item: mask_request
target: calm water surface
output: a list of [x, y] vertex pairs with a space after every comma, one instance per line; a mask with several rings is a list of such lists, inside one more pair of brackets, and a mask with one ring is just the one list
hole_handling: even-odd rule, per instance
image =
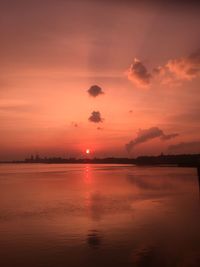
[[40, 266], [59, 267], [90, 267], [108, 266], [121, 267], [134, 266], [173, 267], [200, 266], [200, 208], [199, 187], [196, 169], [168, 167], [137, 167], [129, 165], [78, 165], [9, 164], [0, 166], [0, 267], [36, 267]]

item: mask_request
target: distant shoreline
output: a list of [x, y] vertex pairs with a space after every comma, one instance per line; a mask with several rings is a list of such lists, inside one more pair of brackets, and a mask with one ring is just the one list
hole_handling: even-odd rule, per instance
[[162, 154], [158, 156], [140, 156], [136, 158], [117, 158], [113, 157], [103, 158], [85, 158], [81, 159], [71, 158], [64, 159], [66, 158], [56, 157], [42, 158], [37, 155], [35, 157], [33, 156], [24, 160], [18, 161], [15, 160], [11, 161], [0, 161], [0, 164], [8, 164], [12, 163], [17, 164], [132, 164], [138, 166], [154, 166], [189, 167], [200, 167], [200, 154], [190, 154], [168, 155], [164, 155]]

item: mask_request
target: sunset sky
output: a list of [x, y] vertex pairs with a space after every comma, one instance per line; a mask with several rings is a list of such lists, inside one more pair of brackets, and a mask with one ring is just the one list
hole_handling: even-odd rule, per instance
[[22, 159], [38, 152], [42, 156], [83, 157], [87, 148], [91, 150], [91, 155], [96, 157], [115, 156], [133, 157], [146, 154], [196, 153], [200, 152], [200, 34], [200, 6], [191, 0], [188, 4], [183, 1], [150, 1], [140, 1], [56, 0], [1, 0], [0, 5], [0, 62], [0, 160]]

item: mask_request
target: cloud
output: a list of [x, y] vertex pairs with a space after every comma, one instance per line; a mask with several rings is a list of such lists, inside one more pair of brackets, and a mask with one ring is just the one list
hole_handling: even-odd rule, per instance
[[192, 141], [190, 142], [182, 142], [177, 144], [171, 145], [168, 147], [168, 150], [172, 151], [174, 153], [199, 153], [200, 149], [200, 141]]
[[164, 141], [167, 140], [177, 137], [178, 135], [179, 134], [175, 133], [167, 135], [162, 130], [157, 127], [152, 127], [148, 129], [140, 129], [137, 134], [137, 137], [129, 142], [129, 143], [125, 145], [126, 147], [127, 152], [130, 153], [135, 146], [139, 144], [144, 143], [152, 139], [160, 137], [160, 139]]
[[129, 69], [127, 73], [128, 79], [137, 85], [137, 86], [142, 87], [148, 87], [150, 84], [151, 79], [152, 75], [147, 71], [147, 69], [141, 61], [135, 58]]
[[93, 85], [88, 89], [87, 93], [88, 91], [89, 95], [93, 97], [97, 97], [97, 96], [105, 93], [103, 92], [102, 88], [97, 85]]
[[78, 127], [78, 123], [74, 122], [72, 122], [71, 125], [76, 128]]
[[162, 137], [161, 135], [161, 140], [169, 140], [174, 138], [180, 135], [177, 133], [172, 133], [174, 134], [170, 134], [166, 135], [164, 133]]
[[154, 82], [166, 85], [180, 85], [184, 81], [190, 81], [196, 78], [200, 77], [200, 49], [188, 56], [173, 59], [169, 59], [164, 65], [160, 66], [155, 66], [150, 73], [142, 62], [138, 59], [134, 59], [134, 61], [127, 73], [128, 79], [130, 80], [139, 87], [149, 87], [153, 81]]
[[153, 68], [153, 72], [154, 80], [166, 85], [179, 85], [179, 86], [185, 81], [190, 81], [196, 78], [200, 77], [200, 49], [188, 56], [172, 59], [168, 60], [168, 61], [165, 65]]
[[175, 59], [169, 60], [167, 64], [166, 63], [166, 68], [168, 68], [169, 72], [171, 72], [175, 77], [176, 78], [182, 80], [191, 80], [200, 76], [200, 48], [199, 50], [187, 57], [183, 57]]
[[0, 104], [0, 112], [4, 112], [19, 113], [30, 113], [36, 110], [37, 108], [37, 107], [30, 105], [26, 104], [12, 105], [7, 105], [3, 104], [5, 105]]
[[92, 115], [87, 119], [92, 122], [97, 123], [103, 122], [103, 118], [102, 120], [101, 115], [99, 111], [94, 111], [90, 114]]
[[183, 124], [195, 124], [195, 127], [200, 126], [199, 124], [200, 112], [200, 108], [198, 107], [193, 107], [192, 109], [186, 112], [170, 116], [167, 118], [171, 121], [177, 123], [177, 122]]
[[97, 127], [97, 130], [103, 130], [103, 128], [101, 127]]

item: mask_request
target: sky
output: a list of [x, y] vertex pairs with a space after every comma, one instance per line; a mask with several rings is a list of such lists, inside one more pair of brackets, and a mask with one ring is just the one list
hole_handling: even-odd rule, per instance
[[193, 1], [153, 1], [138, 1], [58, 0], [0, 0], [0, 61], [0, 160], [22, 159], [36, 153], [42, 156], [84, 157], [86, 149], [90, 149], [92, 157], [104, 157], [111, 156], [134, 157], [140, 155], [150, 155], [180, 153], [200, 153], [200, 147], [200, 42], [200, 5]]

